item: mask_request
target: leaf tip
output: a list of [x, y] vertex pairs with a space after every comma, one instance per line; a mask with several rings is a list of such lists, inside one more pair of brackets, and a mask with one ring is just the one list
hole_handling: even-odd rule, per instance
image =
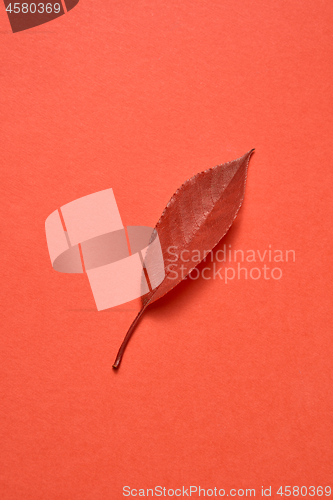
[[248, 151], [248, 152], [243, 155], [242, 159], [243, 159], [247, 160], [247, 164], [248, 164], [252, 155], [255, 151], [255, 148], [253, 148]]

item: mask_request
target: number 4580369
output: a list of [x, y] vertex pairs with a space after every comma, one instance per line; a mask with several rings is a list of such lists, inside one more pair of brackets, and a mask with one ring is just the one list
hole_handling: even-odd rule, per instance
[[331, 494], [331, 486], [324, 486], [326, 487], [320, 486], [317, 487], [313, 486], [308, 487], [306, 486], [285, 486], [284, 488], [281, 486], [276, 493], [282, 496], [284, 495], [287, 496], [330, 496]]
[[7, 6], [6, 11], [12, 13], [51, 13], [53, 12], [57, 14], [60, 13], [61, 8], [60, 3], [50, 4], [52, 3], [43, 4], [45, 3], [29, 3], [31, 4], [25, 3], [13, 3], [13, 8], [11, 3]]

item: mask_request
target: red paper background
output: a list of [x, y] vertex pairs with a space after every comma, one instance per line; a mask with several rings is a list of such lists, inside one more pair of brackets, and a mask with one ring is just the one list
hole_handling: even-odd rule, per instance
[[[332, 183], [332, 2], [230, 0], [218, 2], [159, 0], [90, 2], [82, 0], [71, 12], [50, 23], [12, 35], [4, 7], [0, 6], [1, 68], [1, 209], [2, 221], [0, 500], [121, 500], [123, 486], [146, 488], [160, 485], [169, 488], [196, 485], [206, 488], [257, 488], [272, 486], [273, 493], [281, 485], [332, 485], [332, 261], [331, 257]], [[241, 155], [253, 147], [257, 149], [251, 160], [244, 206], [225, 242], [241, 249], [295, 249], [297, 262], [282, 264], [282, 280], [235, 280], [226, 285], [218, 280], [185, 282], [147, 311], [130, 344], [119, 373], [111, 369], [120, 342], [137, 311], [132, 304], [97, 313], [86, 276], [60, 274], [52, 270], [45, 241], [44, 220], [54, 209], [77, 198], [112, 186], [125, 224], [154, 225], [172, 194], [192, 174]]]

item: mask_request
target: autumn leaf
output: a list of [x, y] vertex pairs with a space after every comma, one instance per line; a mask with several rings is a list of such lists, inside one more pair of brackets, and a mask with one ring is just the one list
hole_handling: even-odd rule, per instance
[[[137, 324], [147, 307], [170, 291], [180, 282], [204, 259], [205, 255], [215, 247], [227, 232], [235, 219], [243, 201], [249, 160], [254, 150], [254, 148], [240, 158], [235, 160], [209, 169], [199, 173], [187, 180], [172, 196], [154, 230], [151, 240], [158, 234], [163, 254], [165, 278], [157, 287], [142, 297], [142, 307], [129, 329], [119, 350], [113, 368], [117, 369], [121, 362], [124, 352]], [[149, 254], [150, 245], [144, 260], [146, 262], [153, 262], [153, 256]], [[177, 255], [170, 266], [170, 248], [174, 250], [172, 255]], [[157, 265], [156, 273], [160, 272]], [[202, 255], [199, 261], [197, 255]]]

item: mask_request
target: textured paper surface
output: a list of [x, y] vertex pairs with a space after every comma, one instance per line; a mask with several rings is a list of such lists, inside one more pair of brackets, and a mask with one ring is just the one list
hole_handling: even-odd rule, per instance
[[[144, 489], [158, 485], [173, 488], [194, 484], [204, 487], [257, 488], [268, 485], [276, 492], [280, 485], [332, 485], [332, 261], [331, 257], [332, 183], [332, 3], [239, 1], [215, 2], [184, 1], [92, 2], [82, 0], [69, 13], [45, 25], [12, 35], [5, 10], [0, 5], [1, 43], [1, 212], [2, 218], [0, 500], [121, 500], [123, 485]], [[98, 313], [85, 276], [56, 273], [50, 265], [43, 223], [55, 208], [88, 194], [113, 187], [123, 224], [154, 226], [175, 188], [196, 172], [238, 157], [253, 147], [257, 148], [250, 165], [244, 204], [224, 243], [238, 249], [294, 249], [296, 263], [281, 262], [282, 280], [186, 281], [151, 307], [136, 331], [118, 374], [111, 370], [113, 361], [124, 334], [139, 308], [136, 303]]]

